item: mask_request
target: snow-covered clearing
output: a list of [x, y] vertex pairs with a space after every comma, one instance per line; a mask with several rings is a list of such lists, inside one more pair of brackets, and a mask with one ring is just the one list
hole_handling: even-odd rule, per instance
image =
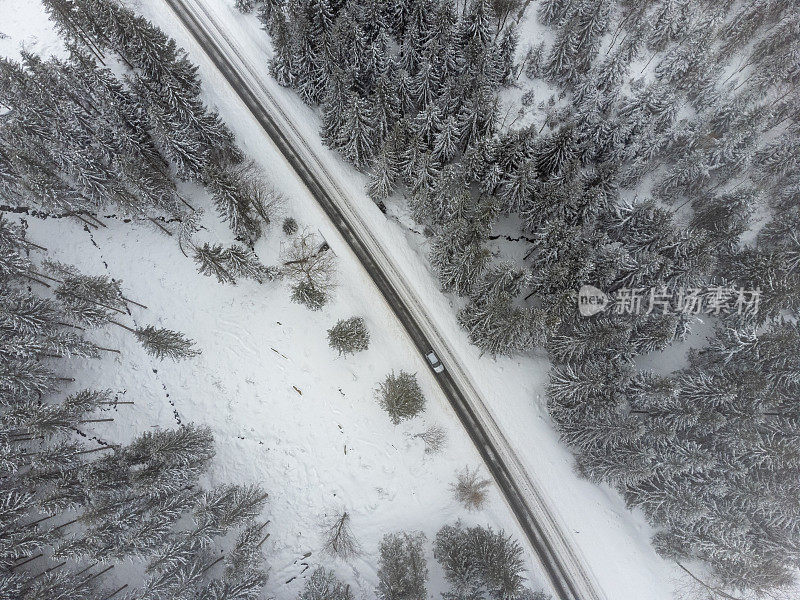
[[[480, 464], [479, 457], [426, 368], [371, 281], [258, 126], [159, 2], [140, 7], [187, 48], [200, 65], [209, 103], [218, 108], [248, 154], [260, 164], [275, 187], [287, 197], [284, 212], [312, 231], [320, 231], [339, 258], [338, 285], [333, 302], [317, 313], [290, 302], [288, 289], [278, 282], [260, 285], [244, 280], [238, 286], [224, 286], [197, 273], [193, 262], [182, 255], [176, 242], [148, 223], [125, 223], [113, 215], [102, 218], [108, 228], [88, 230], [75, 221], [21, 216], [30, 224], [29, 238], [49, 248], [51, 258], [76, 265], [87, 274], [104, 273], [123, 280], [125, 295], [148, 306], [120, 320], [128, 325], [159, 324], [187, 333], [204, 353], [184, 363], [160, 362], [146, 355], [126, 331], [112, 326], [95, 334], [97, 344], [123, 352], [86, 363], [74, 387], [109, 388], [123, 400], [136, 402], [113, 409], [114, 422], [93, 424], [85, 429], [89, 438], [119, 443], [148, 428], [192, 422], [211, 426], [218, 446], [211, 482], [258, 482], [271, 494], [266, 517], [271, 520], [265, 554], [271, 569], [269, 595], [279, 600], [295, 598], [305, 578], [318, 563], [333, 566], [366, 597], [373, 596], [378, 542], [385, 533], [403, 529], [423, 531], [431, 541], [440, 526], [461, 518], [468, 524], [490, 525], [522, 538], [513, 517], [497, 491], [492, 491], [485, 511], [468, 513], [454, 501], [449, 487], [459, 469]], [[0, 0], [1, 30], [10, 37], [0, 40], [0, 54], [15, 57], [21, 47], [44, 55], [63, 51], [38, 2]], [[416, 371], [429, 403], [423, 416], [395, 427], [372, 396], [376, 383], [392, 370]], [[322, 526], [327, 516], [344, 508], [351, 514], [353, 529], [361, 544], [362, 555], [349, 566], [320, 554]], [[370, 350], [341, 359], [328, 346], [325, 331], [339, 319], [363, 315], [371, 332]], [[422, 440], [412, 437], [434, 423], [446, 428], [449, 440], [441, 455], [424, 455]], [[279, 219], [255, 250], [265, 264], [275, 264], [284, 238]], [[232, 234], [209, 210], [198, 238], [202, 241], [231, 243]], [[445, 587], [428, 544], [431, 590], [436, 596]], [[197, 206], [210, 206], [199, 187], [185, 186], [181, 192]], [[537, 579], [533, 558], [529, 566], [534, 588], [547, 584]]]

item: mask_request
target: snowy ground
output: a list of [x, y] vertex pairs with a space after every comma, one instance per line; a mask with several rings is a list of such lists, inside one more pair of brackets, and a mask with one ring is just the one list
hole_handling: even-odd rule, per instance
[[[328, 561], [319, 556], [319, 525], [326, 511], [348, 507], [365, 553], [351, 568], [339, 564], [340, 573], [364, 584], [367, 595], [373, 584], [377, 542], [383, 533], [400, 528], [421, 529], [431, 538], [440, 524], [461, 517], [470, 522], [489, 523], [520, 535], [508, 511], [496, 492], [484, 513], [467, 515], [452, 502], [448, 488], [456, 469], [479, 462], [474, 450], [383, 301], [317, 207], [214, 68], [160, 0], [142, 0], [133, 4], [177, 39], [200, 67], [209, 102], [217, 107], [242, 144], [290, 199], [286, 209], [313, 230], [318, 226], [340, 258], [340, 284], [334, 304], [315, 314], [290, 303], [287, 290], [276, 284], [223, 287], [195, 273], [193, 265], [179, 253], [175, 243], [150, 226], [130, 227], [107, 218], [108, 229], [87, 233], [72, 223], [30, 220], [33, 239], [89, 272], [108, 272], [123, 279], [131, 297], [151, 307], [132, 316], [137, 323], [161, 322], [196, 339], [204, 354], [188, 364], [153, 363], [121, 330], [108, 332], [105, 344], [125, 350], [112, 382], [108, 378], [110, 360], [92, 365], [82, 384], [142, 391], [135, 406], [120, 407], [116, 422], [92, 431], [109, 438], [128, 437], [134, 428], [174, 424], [177, 419], [211, 424], [219, 444], [214, 480], [258, 480], [270, 491], [271, 545], [268, 555], [273, 569], [270, 590], [279, 600], [294, 596], [301, 582], [283, 583], [303, 570], [299, 557], [311, 550], [310, 565]], [[615, 491], [580, 480], [572, 471], [572, 457], [560, 443], [544, 408], [544, 384], [548, 367], [545, 357], [491, 360], [471, 346], [455, 321], [456, 300], [440, 292], [427, 263], [424, 237], [383, 216], [363, 192], [364, 178], [319, 144], [318, 117], [291, 92], [276, 85], [265, 73], [270, 48], [254, 17], [235, 13], [232, 0], [203, 0], [225, 24], [253, 62], [264, 65], [264, 81], [296, 121], [299, 129], [361, 207], [376, 236], [395, 252], [393, 256], [460, 357], [533, 476], [541, 483], [610, 600], [664, 600], [670, 597], [674, 569], [653, 552], [648, 541], [651, 532], [641, 515], [629, 513]], [[430, 402], [424, 418], [393, 428], [372, 398], [372, 387], [388, 370], [417, 370]], [[1, 30], [12, 38], [0, 41], [0, 53], [13, 54], [23, 40], [29, 50], [46, 51], [56, 47], [35, 2], [0, 0]], [[364, 315], [372, 333], [371, 350], [352, 358], [338, 360], [326, 345], [325, 330], [341, 317]], [[421, 443], [408, 437], [433, 422], [446, 426], [450, 439], [443, 456], [424, 456]], [[276, 228], [256, 248], [264, 263], [275, 262], [282, 235]], [[523, 24], [521, 46], [538, 43], [536, 25], [530, 20]], [[207, 241], [229, 241], [229, 233], [209, 219]], [[390, 212], [407, 224], [402, 202], [394, 202]], [[431, 559], [433, 581], [441, 579]]]
[[[339, 285], [332, 303], [316, 314], [290, 302], [287, 287], [277, 283], [262, 285], [244, 281], [236, 286], [222, 286], [196, 273], [193, 263], [182, 255], [176, 242], [148, 223], [127, 224], [112, 215], [102, 219], [108, 228], [86, 230], [81, 224], [64, 219], [27, 218], [30, 239], [49, 248], [51, 258], [74, 264], [88, 274], [105, 273], [121, 279], [127, 296], [148, 306], [120, 320], [128, 325], [157, 324], [182, 331], [195, 340], [203, 355], [183, 363], [159, 362], [146, 355], [127, 332], [113, 326], [94, 335], [98, 344], [123, 351], [83, 367], [75, 386], [108, 388], [135, 405], [121, 405], [110, 414], [116, 420], [85, 429], [89, 438], [119, 442], [151, 427], [193, 422], [212, 426], [218, 449], [211, 476], [211, 482], [258, 482], [271, 494], [266, 516], [271, 521], [266, 553], [271, 568], [270, 595], [280, 600], [295, 598], [305, 576], [318, 564], [332, 565], [368, 598], [376, 582], [375, 569], [379, 539], [386, 533], [402, 529], [424, 531], [431, 541], [440, 526], [460, 518], [470, 524], [489, 524], [522, 538], [513, 517], [498, 493], [492, 490], [486, 510], [468, 514], [454, 502], [449, 488], [458, 469], [481, 464], [478, 456], [405, 334], [358, 263], [247, 112], [197, 53], [193, 53], [209, 90], [208, 98], [235, 130], [244, 149], [255, 158], [287, 200], [284, 211], [314, 232], [319, 228], [339, 257]], [[19, 0], [0, 0], [1, 30], [10, 38], [0, 40], [0, 55], [15, 56], [20, 47], [45, 54], [62, 51], [38, 3]], [[429, 403], [423, 416], [395, 428], [373, 398], [374, 385], [393, 369], [417, 372]], [[349, 511], [363, 554], [348, 566], [320, 554], [320, 529], [327, 515], [344, 508]], [[340, 358], [327, 346], [326, 332], [339, 318], [363, 315], [371, 332], [371, 349], [354, 357]], [[410, 437], [435, 423], [448, 430], [448, 443], [442, 455], [424, 455], [422, 441]], [[283, 237], [278, 222], [255, 249], [264, 263], [276, 264]], [[207, 214], [199, 241], [231, 243], [231, 233], [212, 216]], [[186, 45], [189, 40], [168, 20], [169, 14], [161, 5], [157, 20]], [[432, 591], [436, 596], [444, 588], [428, 544]], [[198, 206], [209, 205], [201, 190], [187, 185], [183, 194]]]

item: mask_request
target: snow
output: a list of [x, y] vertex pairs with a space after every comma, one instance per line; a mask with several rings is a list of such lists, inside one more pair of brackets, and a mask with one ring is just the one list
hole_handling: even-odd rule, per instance
[[[170, 427], [189, 422], [211, 426], [218, 449], [208, 483], [256, 482], [270, 494], [265, 518], [271, 520], [265, 554], [271, 569], [268, 594], [278, 600], [295, 598], [306, 576], [318, 565], [332, 566], [367, 598], [376, 584], [377, 545], [384, 534], [399, 530], [421, 530], [431, 542], [438, 528], [459, 518], [468, 524], [490, 525], [522, 538], [513, 516], [496, 490], [491, 491], [486, 509], [471, 514], [455, 503], [449, 487], [459, 469], [480, 466], [479, 457], [413, 346], [360, 265], [253, 119], [159, 2], [140, 7], [191, 51], [193, 59], [200, 64], [209, 102], [218, 108], [248, 154], [255, 159], [285, 198], [284, 213], [326, 238], [339, 259], [338, 285], [333, 302], [317, 313], [290, 302], [286, 284], [244, 282], [227, 287], [197, 273], [191, 260], [182, 255], [176, 242], [148, 222], [126, 223], [110, 211], [100, 218], [108, 227], [90, 230], [71, 220], [18, 215], [29, 224], [29, 239], [49, 248], [49, 258], [73, 264], [88, 274], [106, 274], [122, 280], [126, 296], [149, 307], [119, 319], [128, 326], [152, 324], [182, 331], [197, 342], [201, 356], [181, 363], [160, 362], [144, 353], [129, 333], [113, 325], [92, 335], [98, 345], [121, 350], [96, 361], [78, 361], [75, 388], [111, 389], [121, 400], [136, 402], [109, 410], [115, 422], [86, 425], [87, 439], [119, 444], [152, 427]], [[21, 46], [47, 54], [64, 51], [37, 2], [0, 0], [0, 13], [13, 15], [2, 27], [11, 38], [0, 40], [0, 54], [15, 57]], [[374, 399], [375, 384], [392, 370], [416, 372], [428, 401], [425, 415], [395, 427]], [[320, 553], [322, 527], [328, 515], [345, 508], [351, 515], [353, 528], [363, 552], [350, 566]], [[326, 332], [339, 318], [362, 315], [371, 333], [370, 350], [341, 359], [327, 345]], [[276, 264], [285, 237], [280, 230], [280, 217], [255, 250], [265, 264]], [[444, 452], [425, 456], [422, 441], [411, 437], [433, 423], [442, 426], [449, 436]], [[197, 241], [232, 243], [230, 231], [209, 210]], [[437, 596], [445, 586], [429, 545], [430, 591]], [[211, 205], [201, 189], [186, 184], [180, 192], [195, 206]], [[529, 567], [534, 588], [547, 584], [537, 578], [532, 558]]]
[[[228, 288], [198, 274], [174, 243], [150, 224], [127, 225], [114, 218], [103, 219], [109, 228], [88, 231], [69, 221], [28, 218], [31, 239], [50, 248], [54, 258], [75, 264], [88, 273], [107, 273], [123, 279], [125, 294], [151, 308], [134, 310], [127, 324], [158, 324], [186, 332], [204, 352], [200, 357], [184, 363], [158, 362], [144, 354], [124, 330], [113, 328], [97, 333], [98, 342], [123, 352], [89, 364], [79, 379], [80, 386], [110, 388], [137, 404], [115, 408], [115, 422], [94, 425], [88, 435], [118, 442], [152, 426], [168, 427], [191, 421], [211, 425], [218, 443], [211, 482], [259, 482], [269, 493], [270, 536], [265, 554], [272, 569], [268, 592], [279, 600], [295, 597], [305, 576], [318, 564], [334, 565], [368, 597], [375, 582], [376, 547], [382, 534], [401, 529], [422, 530], [431, 540], [440, 526], [461, 517], [468, 523], [490, 524], [522, 537], [500, 495], [493, 489], [487, 510], [468, 514], [453, 502], [449, 487], [457, 470], [480, 461], [427, 369], [363, 270], [284, 160], [165, 4], [158, 0], [130, 3], [175, 37], [200, 67], [207, 99], [234, 130], [241, 145], [287, 198], [285, 210], [312, 231], [319, 229], [339, 258], [339, 285], [333, 302], [316, 314], [290, 302], [287, 287], [274, 283], [261, 286], [247, 281]], [[548, 366], [545, 356], [493, 360], [472, 347], [454, 318], [458, 300], [441, 292], [427, 262], [424, 236], [405, 227], [409, 220], [401, 199], [392, 199], [388, 220], [364, 193], [365, 178], [320, 144], [318, 116], [293, 93], [278, 86], [265, 72], [270, 43], [254, 17], [237, 14], [231, 0], [201, 0], [225, 25], [251, 62], [264, 66], [263, 81], [357, 205], [376, 236], [387, 249], [474, 380], [529, 472], [539, 481], [609, 600], [667, 600], [676, 570], [656, 555], [648, 541], [652, 531], [641, 515], [628, 511], [616, 491], [581, 480], [573, 471], [573, 458], [560, 442], [546, 411], [544, 395]], [[0, 40], [0, 53], [13, 56], [23, 42], [27, 49], [49, 54], [60, 46], [37, 1], [0, 0], [1, 30], [11, 38]], [[391, 369], [416, 371], [429, 402], [424, 416], [394, 428], [373, 398], [374, 385]], [[321, 525], [326, 514], [347, 507], [364, 554], [349, 566], [319, 554]], [[338, 359], [325, 340], [325, 331], [341, 318], [363, 315], [372, 335], [370, 350], [352, 357]], [[448, 430], [448, 444], [442, 455], [424, 456], [421, 440], [409, 437], [435, 422]], [[284, 238], [277, 223], [255, 250], [266, 264], [275, 264]], [[520, 52], [542, 39], [531, 4], [521, 25]], [[207, 216], [201, 241], [230, 242], [230, 233], [212, 216]], [[432, 593], [442, 591], [441, 575], [428, 546]], [[209, 205], [196, 188], [182, 190], [198, 205]], [[547, 89], [536, 89], [536, 103], [546, 99]]]
[[[340, 185], [358, 205], [374, 234], [391, 253], [393, 258], [467, 369], [531, 474], [541, 482], [551, 501], [608, 597], [617, 600], [664, 600], [670, 598], [675, 568], [656, 555], [648, 541], [653, 532], [641, 514], [631, 513], [617, 493], [606, 486], [597, 486], [579, 478], [573, 471], [573, 457], [560, 442], [546, 411], [544, 394], [548, 365], [544, 356], [494, 360], [480, 355], [457, 324], [454, 308], [459, 300], [439, 292], [435, 276], [429, 266], [421, 236], [382, 214], [364, 192], [366, 178], [320, 144], [318, 115], [292, 92], [277, 85], [268, 75], [265, 67], [262, 82], [293, 118], [296, 126], [337, 179]], [[246, 145], [253, 132], [244, 127], [241, 105], [230, 97], [230, 90], [174, 16], [155, 0], [141, 0], [140, 7], [150, 18], [171, 33], [200, 65], [203, 78], [209, 85], [209, 97]], [[232, 2], [199, 0], [220, 21], [252, 63], [265, 66], [271, 52], [268, 39], [253, 16], [236, 13]], [[521, 25], [521, 49], [530, 38], [536, 44], [540, 38], [533, 18], [535, 4], [529, 7], [527, 19]], [[401, 201], [394, 198], [389, 210], [408, 223]], [[335, 237], [331, 230], [322, 229], [328, 239]], [[340, 253], [343, 245], [331, 244]]]

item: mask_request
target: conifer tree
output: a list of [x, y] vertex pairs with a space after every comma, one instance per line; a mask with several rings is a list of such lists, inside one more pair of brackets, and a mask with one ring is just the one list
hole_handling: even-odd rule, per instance
[[378, 385], [376, 396], [382, 408], [388, 412], [395, 426], [404, 420], [412, 418], [424, 410], [425, 399], [415, 375], [401, 370], [397, 376], [393, 372], [388, 375], [385, 380]]
[[193, 347], [194, 342], [183, 335], [182, 333], [162, 328], [156, 328], [152, 326], [145, 327], [136, 329], [136, 337], [146, 351], [157, 358], [161, 359], [168, 357], [174, 360], [189, 358], [197, 355], [201, 352]]
[[459, 522], [454, 525], [447, 525], [441, 528], [436, 537], [434, 545], [434, 557], [442, 565], [446, 580], [451, 584], [451, 591], [445, 593], [444, 597], [453, 599], [472, 594], [497, 600], [516, 597], [524, 593], [522, 547], [510, 537], [501, 532], [495, 532], [490, 528], [475, 527], [466, 528]]
[[346, 354], [353, 354], [367, 349], [369, 344], [369, 333], [362, 317], [353, 317], [346, 320], [340, 319], [334, 327], [328, 330], [328, 337], [329, 345], [338, 351], [339, 355]]
[[345, 126], [339, 131], [337, 147], [348, 160], [358, 167], [364, 167], [374, 155], [377, 136], [375, 116], [368, 102], [352, 93], [347, 101], [344, 117]]
[[378, 586], [376, 590], [377, 597], [381, 600], [415, 600], [427, 598], [426, 583], [428, 572], [423, 546], [425, 539], [424, 534], [402, 532], [395, 534], [388, 534], [382, 539], [380, 547], [380, 558], [378, 568]]
[[353, 600], [354, 597], [349, 585], [344, 584], [335, 577], [334, 573], [322, 567], [319, 567], [312, 572], [311, 576], [307, 579], [303, 590], [298, 597], [298, 600]]
[[[0, 348], [0, 437], [8, 442], [0, 446], [0, 458], [5, 474], [0, 490], [3, 507], [0, 520], [8, 544], [0, 550], [0, 588], [23, 600], [55, 597], [106, 597], [111, 591], [102, 589], [105, 570], [79, 566], [84, 559], [115, 564], [135, 558], [147, 562], [158, 583], [147, 581], [135, 595], [149, 598], [153, 589], [185, 592], [187, 583], [195, 593], [222, 593], [221, 597], [251, 598], [260, 592], [266, 579], [260, 557], [253, 549], [258, 543], [250, 543], [245, 554], [241, 544], [235, 547], [228, 567], [220, 577], [207, 569], [213, 562], [202, 549], [221, 546], [230, 529], [247, 525], [262, 509], [265, 495], [254, 487], [229, 487], [203, 493], [198, 482], [213, 455], [213, 438], [208, 430], [189, 425], [176, 430], [150, 431], [121, 446], [110, 444], [88, 449], [72, 432], [92, 425], [98, 412], [116, 401], [108, 391], [85, 390], [69, 393], [62, 389], [67, 364], [56, 364], [71, 346], [91, 347], [63, 309], [67, 287], [54, 299], [43, 299], [26, 287], [17, 273], [0, 277], [0, 328], [3, 332]], [[117, 281], [85, 276], [64, 264], [48, 262], [48, 272], [70, 281], [69, 288], [112, 302], [124, 302]], [[145, 328], [140, 331], [163, 354], [186, 354], [186, 338], [164, 330]], [[26, 240], [24, 229], [9, 226], [0, 218], [0, 246], [7, 253], [44, 249]], [[200, 526], [187, 533], [184, 528], [193, 513], [202, 517], [194, 522]], [[71, 352], [72, 356], [95, 356], [97, 347], [94, 354]], [[141, 580], [126, 583], [138, 589]], [[184, 575], [194, 572], [190, 585]]]

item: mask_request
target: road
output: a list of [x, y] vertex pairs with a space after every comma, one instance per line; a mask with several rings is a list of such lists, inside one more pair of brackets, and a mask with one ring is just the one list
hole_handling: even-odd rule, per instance
[[564, 528], [548, 504], [541, 488], [525, 469], [468, 376], [414, 293], [384, 248], [373, 235], [353, 204], [270, 92], [262, 77], [268, 77], [266, 64], [254, 68], [223, 28], [199, 0], [165, 0], [176, 15], [218, 69], [286, 159], [335, 226], [363, 266], [423, 357], [433, 349], [446, 367], [445, 371], [434, 376], [481, 456], [531, 545], [559, 600], [606, 600], [577, 550], [564, 533]]

